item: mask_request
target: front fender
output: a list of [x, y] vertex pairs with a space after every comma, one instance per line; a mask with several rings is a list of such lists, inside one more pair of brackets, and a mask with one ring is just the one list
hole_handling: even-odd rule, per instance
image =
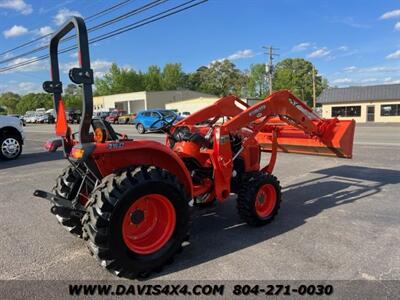
[[181, 159], [168, 147], [160, 143], [153, 141], [122, 141], [112, 141], [100, 144], [101, 143], [95, 144], [96, 146], [91, 155], [93, 158], [101, 175], [104, 177], [119, 170], [130, 166], [147, 165], [155, 166], [167, 170], [176, 176], [184, 186], [187, 193], [190, 198], [193, 198], [193, 183], [189, 172]]

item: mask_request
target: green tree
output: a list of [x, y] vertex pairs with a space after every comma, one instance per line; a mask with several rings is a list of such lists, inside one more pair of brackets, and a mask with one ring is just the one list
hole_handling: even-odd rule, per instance
[[251, 97], [264, 98], [268, 93], [268, 86], [267, 81], [265, 75], [265, 64], [252, 64], [250, 67], [247, 84], [247, 95]]
[[184, 80], [183, 86], [187, 89], [197, 91], [201, 91], [201, 84], [202, 84], [201, 80], [202, 76], [202, 72], [208, 69], [206, 66], [200, 66], [196, 71], [191, 73], [185, 74], [184, 75], [183, 82]]
[[6, 115], [7, 112], [5, 108], [4, 110], [4, 108], [0, 106], [0, 115]]
[[68, 86], [64, 89], [64, 93], [63, 97], [65, 104], [67, 108], [81, 109], [82, 107], [82, 95], [81, 86], [80, 86], [73, 84], [68, 84]]
[[[312, 81], [312, 71], [313, 67], [312, 63], [300, 58], [289, 58], [291, 59], [286, 59], [280, 62], [276, 65], [273, 81], [273, 90], [285, 89], [289, 89], [298, 97], [312, 106], [312, 96], [313, 92]], [[316, 83], [316, 92], [317, 96], [321, 93], [323, 89], [327, 87], [327, 81], [325, 80], [319, 75], [317, 70], [315, 70], [316, 75], [315, 79]]]
[[69, 84], [68, 84], [66, 88], [64, 90], [64, 94], [71, 95], [77, 95], [79, 93], [79, 89], [78, 85], [71, 83]]
[[103, 78], [96, 78], [95, 81], [96, 88], [95, 95], [106, 95], [139, 91], [144, 89], [144, 82], [143, 74], [139, 73], [132, 69], [126, 68], [121, 68], [116, 65], [118, 64], [112, 64], [108, 72], [104, 76]]
[[5, 92], [7, 93], [3, 93], [0, 97], [0, 106], [2, 106], [6, 108], [8, 114], [12, 114], [17, 112], [17, 106], [21, 98], [19, 95], [11, 92]]
[[179, 63], [169, 63], [164, 66], [161, 76], [162, 78], [162, 89], [165, 90], [176, 90], [180, 88], [184, 85], [185, 74], [182, 70], [182, 65]]
[[200, 72], [200, 90], [209, 93], [221, 96], [227, 95], [231, 93], [238, 95], [242, 95], [242, 89], [246, 82], [246, 78], [244, 74], [229, 60], [226, 59], [222, 61], [216, 61], [211, 64], [208, 68], [203, 68]]
[[148, 91], [158, 91], [162, 90], [162, 77], [161, 72], [159, 67], [155, 65], [150, 65], [144, 77], [145, 77], [144, 81], [145, 83], [145, 90]]
[[43, 93], [29, 93], [27, 94], [22, 96], [20, 100], [17, 105], [16, 109], [19, 114], [23, 114], [27, 111], [31, 110], [35, 110], [38, 108], [43, 108], [48, 109], [53, 108], [53, 99], [51, 94]]

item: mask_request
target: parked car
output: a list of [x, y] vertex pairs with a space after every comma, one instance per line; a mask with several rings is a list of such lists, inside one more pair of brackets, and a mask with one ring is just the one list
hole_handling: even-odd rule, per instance
[[112, 110], [108, 116], [107, 116], [105, 120], [110, 123], [115, 124], [118, 122], [118, 118], [123, 115], [126, 115], [127, 113], [126, 111], [120, 110]]
[[48, 113], [47, 113], [37, 116], [37, 123], [44, 123], [51, 124], [55, 123], [55, 118], [52, 114]]
[[148, 110], [139, 112], [135, 118], [132, 123], [137, 129], [138, 133], [143, 134], [147, 131], [159, 131], [165, 124], [165, 122], [169, 122], [173, 121], [174, 123], [184, 118], [173, 111], [169, 110], [159, 110]]
[[19, 115], [15, 114], [11, 114], [7, 116], [15, 117], [19, 118], [21, 121], [23, 126], [26, 126], [26, 122], [24, 118], [24, 116]]
[[78, 125], [80, 123], [81, 115], [81, 111], [79, 110], [72, 109], [68, 109], [66, 113], [67, 115], [67, 122], [71, 124], [75, 123], [75, 121]]
[[27, 116], [26, 114], [24, 117], [26, 123], [33, 123], [31, 122], [32, 116], [31, 115]]
[[32, 123], [37, 123], [38, 118], [41, 114], [35, 112], [29, 119], [29, 122]]
[[98, 111], [93, 113], [93, 118], [99, 118], [103, 120], [104, 120], [109, 116], [110, 112], [104, 111]]
[[10, 160], [15, 159], [21, 155], [24, 139], [24, 134], [22, 121], [18, 117], [4, 116], [0, 116], [0, 159], [5, 160]]
[[46, 109], [44, 108], [37, 108], [35, 112], [40, 115], [46, 112]]
[[118, 119], [118, 124], [127, 124], [133, 119], [136, 117], [136, 114], [124, 114], [126, 115], [121, 115]]
[[28, 123], [34, 123], [36, 118], [35, 115], [36, 117], [36, 112], [32, 111], [28, 111], [24, 116], [25, 122]]
[[44, 114], [45, 113], [40, 113], [38, 114], [37, 114], [35, 119], [35, 123], [44, 123], [43, 121], [45, 117]]
[[190, 115], [190, 112], [183, 112], [178, 114], [181, 115], [179, 116], [186, 117]]

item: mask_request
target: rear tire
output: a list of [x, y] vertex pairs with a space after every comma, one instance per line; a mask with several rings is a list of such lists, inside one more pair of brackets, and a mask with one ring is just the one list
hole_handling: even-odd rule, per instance
[[244, 181], [243, 179], [243, 184], [239, 192], [237, 200], [237, 207], [239, 215], [249, 226], [261, 226], [270, 223], [276, 216], [280, 207], [281, 199], [281, 187], [279, 182], [276, 177], [270, 174], [266, 174], [261, 172], [250, 173]]
[[[82, 177], [72, 166], [68, 166], [68, 167], [64, 169], [61, 175], [57, 178], [55, 187], [53, 188], [53, 192], [58, 196], [62, 197], [73, 202], [76, 197], [80, 186], [82, 181]], [[56, 217], [58, 221], [66, 230], [75, 235], [81, 237], [82, 235], [82, 230], [81, 219], [77, 217], [72, 217], [67, 214], [58, 213], [52, 210]]]
[[139, 134], [144, 134], [146, 131], [143, 124], [140, 123], [136, 125], [136, 128]]
[[[189, 226], [189, 217], [188, 200], [183, 187], [172, 174], [165, 170], [153, 167], [141, 167], [128, 170], [118, 174], [112, 174], [104, 178], [99, 186], [92, 194], [87, 212], [83, 219], [83, 237], [87, 241], [90, 252], [100, 261], [102, 266], [117, 275], [132, 278], [145, 277], [155, 270], [159, 270], [172, 259], [175, 254], [181, 250], [184, 241], [188, 234]], [[175, 217], [171, 218], [165, 214], [157, 214], [153, 219], [151, 215], [155, 212], [165, 211], [156, 209], [157, 197], [161, 197], [163, 204]]]

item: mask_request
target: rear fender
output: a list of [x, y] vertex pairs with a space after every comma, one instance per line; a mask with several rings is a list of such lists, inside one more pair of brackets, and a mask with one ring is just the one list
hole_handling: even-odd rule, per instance
[[184, 186], [187, 193], [190, 197], [190, 200], [193, 196], [193, 186], [190, 174], [183, 162], [171, 149], [164, 145], [153, 141], [112, 141], [104, 143], [98, 143], [91, 155], [93, 158], [101, 175], [104, 177], [119, 170], [132, 166], [147, 165], [155, 166], [167, 170], [176, 176]]

